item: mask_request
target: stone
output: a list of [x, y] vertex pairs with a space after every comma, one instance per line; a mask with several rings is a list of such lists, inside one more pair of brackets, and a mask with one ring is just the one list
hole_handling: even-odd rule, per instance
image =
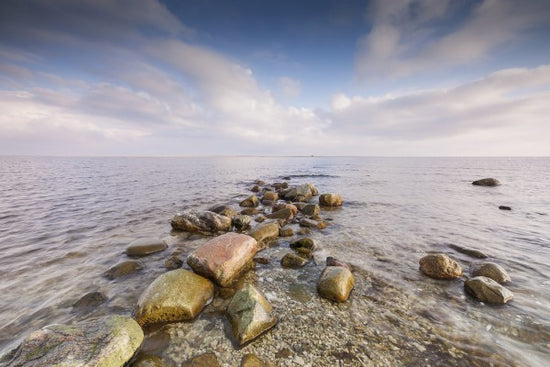
[[247, 230], [250, 226], [251, 221], [251, 217], [247, 215], [241, 215], [243, 214], [233, 217], [232, 222], [233, 226], [239, 231]]
[[214, 353], [210, 352], [211, 353], [205, 353], [194, 357], [185, 362], [180, 366], [184, 367], [220, 367], [217, 357]]
[[498, 208], [501, 210], [505, 210], [510, 211], [512, 210], [512, 208], [508, 206], [499, 206]]
[[344, 267], [336, 266], [329, 266], [324, 269], [320, 277], [317, 285], [317, 289], [320, 296], [327, 299], [338, 302], [345, 302], [349, 297], [350, 293], [354, 286], [354, 277], [350, 270]]
[[276, 222], [268, 222], [270, 223], [265, 223], [257, 226], [250, 231], [248, 234], [257, 240], [259, 244], [264, 245], [266, 241], [273, 239], [278, 237], [279, 233], [279, 224]]
[[273, 366], [275, 365], [270, 362], [265, 362], [259, 358], [259, 357], [254, 354], [247, 354], [242, 358], [241, 362], [240, 367], [275, 367]]
[[263, 264], [264, 265], [269, 264], [269, 259], [264, 257], [256, 257], [252, 260], [255, 260], [253, 261], [259, 264]]
[[232, 327], [234, 336], [239, 345], [243, 345], [255, 339], [276, 325], [277, 319], [273, 314], [272, 306], [256, 288], [249, 283], [235, 293], [228, 306], [227, 311]]
[[162, 274], [153, 281], [139, 297], [135, 314], [136, 321], [142, 326], [151, 324], [182, 321], [190, 320], [196, 317], [204, 307], [212, 298], [214, 294], [214, 286], [212, 282], [205, 278], [190, 271], [183, 269], [178, 269]]
[[165, 241], [155, 238], [143, 238], [132, 241], [126, 249], [126, 255], [134, 257], [140, 257], [149, 255], [158, 252], [165, 250], [168, 247]]
[[279, 203], [272, 206], [272, 213], [285, 209], [287, 209], [287, 208], [291, 210], [293, 215], [296, 216], [298, 213], [298, 209], [295, 205], [286, 203]]
[[237, 212], [230, 207], [231, 206], [223, 205], [219, 205], [213, 207], [208, 210], [217, 214], [232, 218], [237, 215]]
[[286, 221], [290, 221], [294, 218], [294, 214], [290, 208], [286, 208], [279, 210], [272, 213], [266, 216], [267, 218], [272, 219], [281, 219]]
[[273, 186], [276, 190], [283, 190], [288, 188], [289, 186], [287, 182], [276, 182], [278, 183], [274, 183]]
[[477, 276], [467, 280], [464, 285], [466, 292], [476, 298], [478, 301], [495, 304], [504, 304], [513, 299], [513, 293], [509, 290], [496, 282], [494, 280], [484, 276]]
[[163, 367], [163, 363], [161, 358], [157, 356], [151, 355], [146, 355], [144, 356], [139, 356], [136, 360], [136, 361], [131, 364], [131, 367]]
[[260, 186], [256, 185], [254, 185], [250, 190], [253, 192], [258, 193], [256, 192], [260, 192], [261, 189]]
[[302, 218], [299, 223], [299, 225], [302, 227], [313, 228], [323, 229], [327, 227], [327, 223], [322, 221], [316, 221], [312, 219], [304, 218]]
[[495, 263], [489, 262], [485, 262], [475, 267], [472, 272], [472, 276], [476, 277], [479, 276], [484, 276], [489, 278], [499, 283], [506, 283], [511, 282], [511, 278], [503, 267]]
[[481, 186], [487, 186], [491, 187], [500, 185], [500, 183], [497, 179], [491, 178], [486, 178], [478, 180], [477, 180], [471, 183], [474, 185]]
[[343, 200], [341, 196], [341, 195], [334, 193], [326, 193], [328, 194], [323, 194], [319, 196], [319, 204], [320, 206], [331, 207], [335, 207], [340, 206], [343, 204]]
[[239, 205], [242, 207], [257, 207], [259, 204], [259, 200], [255, 195], [251, 195], [240, 203]]
[[314, 196], [318, 195], [318, 191], [313, 184], [307, 183], [289, 189], [285, 191], [283, 197], [287, 200], [291, 200], [299, 202], [308, 202]]
[[260, 213], [260, 211], [256, 208], [245, 208], [239, 213], [242, 215], [246, 215], [251, 216]]
[[308, 259], [312, 258], [313, 254], [313, 250], [302, 247], [298, 247], [300, 248], [295, 248], [294, 250], [298, 255], [298, 256]]
[[320, 209], [319, 205], [315, 204], [308, 204], [304, 206], [302, 210], [301, 210], [304, 215], [311, 216], [316, 216], [320, 214]]
[[268, 200], [274, 202], [278, 200], [279, 198], [278, 193], [273, 191], [266, 191], [263, 196], [263, 200]]
[[315, 241], [316, 240], [310, 239], [312, 238], [304, 237], [306, 238], [301, 238], [289, 244], [290, 248], [300, 248], [300, 247], [309, 249], [313, 251], [317, 249], [317, 245]]
[[90, 308], [99, 306], [107, 300], [107, 298], [103, 293], [98, 291], [93, 291], [95, 292], [90, 292], [81, 297], [78, 301], [73, 304], [74, 309], [75, 308]]
[[168, 270], [172, 270], [176, 269], [181, 268], [183, 264], [183, 260], [177, 256], [173, 255], [171, 256], [165, 260], [165, 266]]
[[257, 179], [253, 182], [257, 185], [258, 185], [262, 186], [266, 184], [265, 183], [264, 181], [260, 179]]
[[419, 262], [420, 269], [424, 274], [432, 278], [437, 279], [453, 279], [460, 278], [463, 273], [461, 266], [454, 260], [444, 254], [432, 254], [424, 256]]
[[351, 271], [351, 266], [348, 264], [344, 262], [333, 257], [330, 256], [326, 258], [326, 265], [329, 266], [337, 266], [344, 267]]
[[208, 232], [212, 233], [231, 230], [232, 219], [210, 211], [201, 212], [189, 211], [182, 214], [178, 214], [173, 217], [171, 224], [173, 229], [188, 232]]
[[488, 255], [478, 250], [474, 249], [466, 248], [458, 245], [452, 244], [450, 244], [449, 247], [457, 251], [457, 252], [465, 254], [471, 257], [478, 258], [486, 258], [489, 256]]
[[23, 340], [7, 364], [9, 366], [115, 366], [122, 366], [130, 359], [142, 343], [144, 336], [142, 329], [131, 317], [116, 315], [102, 318], [96, 318], [69, 325], [51, 325], [32, 333]]
[[299, 268], [304, 266], [308, 261], [309, 260], [305, 258], [297, 255], [293, 253], [286, 253], [281, 260], [281, 265], [286, 268]]
[[212, 239], [195, 250], [187, 259], [187, 263], [196, 273], [213, 280], [222, 287], [226, 287], [230, 285], [237, 276], [241, 274], [245, 267], [253, 258], [258, 250], [258, 242], [252, 237], [244, 234], [230, 233], [226, 233]]
[[134, 260], [128, 260], [115, 265], [107, 270], [103, 275], [107, 278], [111, 280], [124, 276], [128, 275], [143, 269], [143, 265], [141, 262]]
[[292, 228], [280, 228], [279, 232], [279, 236], [282, 237], [289, 237], [294, 235], [294, 232]]

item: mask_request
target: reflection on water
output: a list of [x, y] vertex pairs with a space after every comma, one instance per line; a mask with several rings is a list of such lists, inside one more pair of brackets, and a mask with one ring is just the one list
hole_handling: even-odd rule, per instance
[[[328, 255], [351, 262], [361, 271], [369, 271], [369, 285], [364, 287], [364, 294], [354, 293], [353, 314], [367, 317], [366, 312], [386, 312], [383, 299], [398, 291], [411, 310], [401, 316], [394, 312], [386, 316], [417, 330], [424, 330], [415, 318], [439, 327], [441, 332], [434, 337], [459, 343], [459, 349], [483, 354], [482, 361], [498, 361], [494, 354], [522, 365], [538, 366], [547, 363], [550, 344], [550, 189], [550, 158], [268, 158], [233, 157], [217, 158], [50, 158], [0, 157], [0, 295], [0, 348], [5, 351], [30, 331], [55, 322], [66, 322], [83, 317], [71, 307], [85, 293], [101, 290], [109, 299], [92, 313], [130, 313], [140, 293], [164, 268], [164, 261], [172, 251], [188, 252], [205, 240], [170, 235], [169, 219], [175, 212], [190, 208], [203, 209], [218, 203], [237, 203], [256, 177], [274, 183], [288, 176], [291, 183], [314, 182], [321, 192], [340, 192], [347, 202], [342, 209], [322, 212], [322, 216], [332, 219], [328, 228], [313, 235], [323, 248], [316, 256], [319, 266]], [[427, 252], [441, 251], [449, 254], [461, 263], [467, 275], [471, 265], [483, 261], [454, 250], [450, 244], [482, 251], [509, 271], [514, 281], [508, 286], [516, 295], [511, 304], [501, 307], [483, 305], [465, 296], [461, 282], [441, 282], [426, 278], [418, 272], [418, 259]], [[257, 281], [271, 297], [283, 298], [299, 309], [312, 304], [321, 309], [327, 308], [306, 285], [315, 281], [307, 275], [320, 269], [313, 264], [291, 279], [277, 264], [287, 245], [282, 238], [279, 246], [270, 250], [271, 264], [257, 271]], [[141, 236], [165, 238], [172, 248], [144, 259], [145, 269], [137, 275], [110, 281], [100, 275], [109, 267], [127, 258], [122, 252], [130, 241]], [[413, 334], [408, 336], [413, 353], [436, 358], [440, 350], [426, 344], [425, 336]], [[493, 188], [477, 187], [470, 184], [475, 178], [496, 177], [504, 184]], [[205, 315], [203, 337], [216, 334], [217, 321]], [[339, 316], [348, 317], [349, 333], [365, 333], [347, 312]], [[404, 337], [397, 327], [389, 327], [389, 336], [401, 343]], [[486, 351], [477, 351], [472, 339], [478, 341]], [[338, 352], [341, 360], [352, 357], [350, 353]], [[182, 345], [172, 345], [167, 353], [176, 352]], [[378, 291], [378, 287], [391, 287], [392, 293]], [[498, 210], [499, 205], [511, 206], [511, 211]], [[275, 298], [274, 304], [281, 309], [287, 307]], [[384, 339], [392, 353], [391, 339]], [[192, 329], [173, 333], [195, 333]], [[452, 329], [454, 336], [443, 334]], [[223, 341], [214, 340], [222, 348]]]

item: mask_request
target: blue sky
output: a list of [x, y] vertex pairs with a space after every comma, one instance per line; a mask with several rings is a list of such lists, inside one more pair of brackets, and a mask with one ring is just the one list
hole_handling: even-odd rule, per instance
[[550, 155], [550, 43], [550, 2], [542, 0], [487, 0], [315, 1], [272, 1], [80, 0], [5, 0], [0, 3], [0, 127], [0, 154], [77, 155], [384, 155], [397, 156]]

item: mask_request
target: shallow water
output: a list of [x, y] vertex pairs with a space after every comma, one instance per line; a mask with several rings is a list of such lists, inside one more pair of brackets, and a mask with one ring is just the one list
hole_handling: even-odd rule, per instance
[[[287, 249], [287, 239], [265, 252], [272, 261], [269, 266], [258, 266], [254, 280], [283, 315], [278, 327], [251, 346], [235, 352], [214, 304], [194, 323], [173, 324], [162, 329], [170, 341], [154, 352], [174, 361], [199, 351], [215, 348], [223, 365], [235, 365], [237, 357], [249, 349], [281, 365], [333, 363], [368, 366], [375, 358], [388, 358], [388, 364], [429, 363], [434, 366], [458, 356], [452, 364], [461, 365], [460, 359], [479, 354], [477, 365], [503, 365], [538, 366], [550, 363], [550, 158], [358, 158], [326, 157], [126, 158], [103, 158], [1, 157], [0, 170], [0, 354], [10, 349], [31, 331], [51, 323], [68, 322], [106, 313], [130, 313], [141, 291], [164, 269], [164, 261], [173, 250], [186, 253], [206, 240], [170, 234], [171, 215], [184, 209], [205, 209], [214, 204], [231, 202], [235, 207], [258, 177], [272, 183], [290, 175], [290, 184], [313, 182], [321, 192], [340, 192], [346, 201], [341, 209], [321, 212], [323, 217], [331, 219], [329, 227], [312, 235], [324, 248], [316, 254], [316, 262], [301, 270], [282, 270], [277, 262]], [[483, 251], [510, 272], [513, 281], [508, 287], [516, 296], [510, 304], [499, 307], [483, 305], [464, 295], [462, 281], [442, 282], [423, 277], [418, 270], [418, 261], [426, 252], [443, 251], [459, 261], [468, 275], [469, 266], [480, 261], [449, 248], [451, 244]], [[335, 306], [316, 297], [315, 282], [325, 257], [330, 255], [355, 264], [359, 283], [348, 306]], [[112, 281], [100, 276], [108, 267], [127, 259], [123, 252], [131, 240], [144, 236], [164, 238], [171, 248], [143, 259], [145, 269], [139, 273]], [[333, 324], [323, 326], [339, 335], [339, 342], [312, 344], [307, 348], [295, 347], [296, 341], [307, 336], [327, 313], [334, 312]], [[71, 307], [85, 292], [103, 291], [109, 299], [104, 305], [84, 313]], [[486, 177], [497, 177], [503, 185], [491, 188], [473, 186], [470, 181]], [[202, 345], [185, 345], [185, 335], [201, 335]], [[498, 205], [509, 205], [512, 211], [499, 210]], [[398, 319], [397, 325], [387, 326], [392, 319]], [[360, 340], [372, 340], [369, 345], [361, 345]], [[151, 338], [148, 345], [154, 345], [158, 338]]]

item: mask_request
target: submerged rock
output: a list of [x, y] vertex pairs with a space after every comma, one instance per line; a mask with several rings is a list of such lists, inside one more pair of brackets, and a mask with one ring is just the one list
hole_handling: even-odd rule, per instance
[[318, 281], [317, 288], [319, 295], [324, 298], [338, 302], [345, 302], [348, 298], [350, 293], [354, 286], [354, 278], [350, 270], [344, 267], [336, 266], [329, 266], [324, 269]]
[[255, 207], [259, 206], [259, 200], [255, 195], [251, 195], [240, 203], [239, 205], [242, 207]]
[[111, 280], [124, 276], [128, 275], [143, 269], [143, 265], [141, 262], [134, 260], [128, 260], [115, 265], [107, 270], [103, 275], [107, 278]]
[[78, 301], [73, 304], [74, 309], [75, 308], [87, 308], [96, 307], [100, 305], [105, 302], [107, 298], [103, 293], [98, 291], [93, 291], [95, 292], [90, 292], [81, 297]]
[[291, 243], [290, 243], [289, 247], [294, 249], [297, 248], [305, 248], [309, 249], [313, 251], [317, 249], [317, 245], [315, 241], [313, 239], [305, 237], [306, 238], [301, 238]]
[[509, 211], [513, 209], [512, 208], [508, 206], [499, 206], [498, 208], [501, 210], [505, 210]]
[[260, 213], [260, 211], [256, 208], [244, 208], [240, 213], [240, 214], [250, 216]]
[[185, 367], [220, 367], [216, 354], [211, 352], [209, 353], [205, 353], [194, 357], [185, 362], [180, 366]]
[[302, 267], [307, 264], [308, 260], [308, 259], [293, 253], [286, 253], [281, 260], [281, 265], [286, 268], [298, 268]]
[[471, 183], [474, 185], [481, 186], [490, 186], [488, 187], [496, 186], [500, 185], [500, 183], [497, 179], [491, 178], [486, 178], [478, 180], [477, 180]]
[[227, 311], [233, 330], [233, 334], [239, 345], [243, 345], [253, 340], [273, 327], [277, 323], [277, 319], [273, 314], [272, 306], [254, 286], [248, 284], [235, 293], [228, 306]]
[[143, 238], [132, 241], [126, 249], [126, 254], [129, 256], [141, 257], [165, 250], [168, 247], [165, 241], [155, 238]]
[[201, 212], [201, 213], [194, 211], [189, 211], [182, 214], [178, 214], [174, 216], [171, 222], [173, 229], [188, 232], [212, 232], [210, 233], [225, 231], [230, 231], [232, 222], [231, 218], [209, 211]]
[[319, 196], [319, 202], [320, 206], [331, 207], [335, 207], [340, 206], [343, 204], [343, 200], [341, 196], [341, 195], [334, 193], [326, 193], [328, 194], [323, 194]]
[[214, 291], [214, 285], [208, 280], [190, 271], [183, 269], [178, 269], [162, 274], [149, 285], [139, 298], [135, 317], [138, 323], [143, 326], [151, 324], [169, 322], [191, 320], [197, 316], [209, 300], [213, 297]]
[[92, 319], [72, 325], [51, 325], [30, 334], [17, 349], [7, 366], [121, 366], [130, 359], [142, 343], [144, 335], [140, 326], [130, 317], [116, 315], [98, 319]]
[[188, 257], [187, 262], [192, 269], [197, 273], [215, 281], [215, 282], [223, 287], [227, 287], [242, 271], [245, 267], [247, 263], [251, 261], [258, 250], [258, 243], [253, 237], [243, 234], [227, 233], [212, 239], [197, 249]]
[[253, 192], [260, 192], [260, 186], [256, 185], [252, 187], [251, 190]]
[[466, 248], [458, 245], [452, 244], [448, 246], [460, 253], [462, 253], [475, 258], [486, 258], [489, 256], [488, 255], [478, 250], [474, 249]]
[[163, 363], [161, 358], [157, 356], [151, 355], [146, 355], [144, 356], [139, 356], [137, 360], [134, 361], [131, 365], [131, 367], [163, 367]]
[[504, 304], [513, 299], [513, 293], [509, 290], [488, 277], [482, 276], [477, 276], [467, 280], [464, 284], [464, 287], [467, 293], [473, 296], [479, 301], [494, 304]]
[[252, 229], [249, 233], [249, 235], [256, 239], [261, 246], [265, 245], [265, 242], [271, 239], [277, 238], [279, 235], [279, 224], [276, 222], [271, 222], [269, 223], [261, 224]]
[[327, 226], [326, 222], [322, 221], [318, 221], [311, 219], [306, 218], [302, 218], [299, 223], [300, 226], [303, 227], [310, 228], [314, 228], [323, 229], [327, 227]]
[[472, 274], [475, 277], [480, 276], [484, 276], [490, 278], [495, 281], [499, 283], [506, 283], [511, 282], [511, 278], [503, 267], [495, 263], [490, 262], [486, 262], [477, 266], [473, 269]]
[[183, 264], [183, 260], [179, 257], [175, 255], [173, 255], [171, 256], [165, 260], [165, 267], [170, 270], [181, 268]]
[[423, 257], [419, 262], [420, 266], [420, 270], [426, 275], [432, 278], [437, 279], [451, 279], [460, 278], [463, 273], [461, 266], [454, 260], [444, 254], [431, 254]]

